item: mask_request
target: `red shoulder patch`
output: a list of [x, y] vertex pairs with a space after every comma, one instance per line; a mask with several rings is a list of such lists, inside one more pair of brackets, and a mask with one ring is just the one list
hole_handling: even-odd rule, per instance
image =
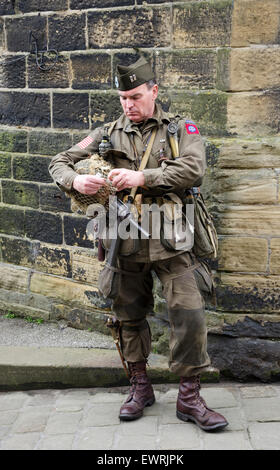
[[197, 127], [193, 121], [186, 121], [185, 124], [186, 130], [188, 134], [199, 134], [199, 131]]

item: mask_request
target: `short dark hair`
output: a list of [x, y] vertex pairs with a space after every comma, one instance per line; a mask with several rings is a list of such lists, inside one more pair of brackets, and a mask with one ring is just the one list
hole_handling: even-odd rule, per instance
[[151, 90], [149, 89], [153, 88], [154, 85], [156, 85], [156, 80], [154, 79], [152, 79], [146, 82], [146, 84], [148, 89]]

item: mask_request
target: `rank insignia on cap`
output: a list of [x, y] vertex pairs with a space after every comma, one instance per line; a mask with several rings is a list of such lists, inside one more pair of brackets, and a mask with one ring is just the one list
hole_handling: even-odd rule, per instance
[[188, 134], [199, 134], [199, 131], [197, 127], [193, 121], [186, 120], [185, 123], [186, 129]]
[[117, 88], [121, 91], [127, 91], [135, 88], [155, 78], [154, 72], [150, 63], [142, 55], [136, 62], [128, 66], [118, 64], [116, 70], [119, 85]]
[[79, 143], [77, 145], [79, 148], [84, 149], [92, 143], [93, 141], [92, 137], [88, 136]]

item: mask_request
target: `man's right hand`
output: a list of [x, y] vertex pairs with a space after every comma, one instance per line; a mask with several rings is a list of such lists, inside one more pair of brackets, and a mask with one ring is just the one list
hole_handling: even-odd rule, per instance
[[73, 188], [77, 190], [79, 192], [83, 194], [87, 194], [89, 195], [96, 194], [99, 189], [107, 184], [105, 179], [95, 175], [77, 175], [74, 180], [73, 183]]

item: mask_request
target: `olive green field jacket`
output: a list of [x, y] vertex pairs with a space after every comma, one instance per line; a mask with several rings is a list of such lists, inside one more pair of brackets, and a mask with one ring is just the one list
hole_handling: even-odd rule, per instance
[[[154, 115], [141, 126], [133, 122], [123, 114], [113, 123], [106, 124], [110, 130], [110, 136], [112, 147], [107, 156], [115, 168], [125, 168], [133, 170], [137, 170], [152, 131], [156, 126], [157, 131], [151, 153], [146, 167], [143, 171], [147, 193], [149, 197], [173, 193], [182, 200], [185, 189], [201, 185], [206, 168], [205, 149], [203, 141], [195, 124], [190, 120], [178, 118], [178, 134], [179, 158], [173, 159], [167, 131], [167, 127], [171, 120], [170, 115], [164, 112], [159, 104], [156, 104]], [[69, 192], [77, 175], [73, 166], [82, 159], [88, 158], [92, 153], [98, 153], [98, 149], [104, 133], [104, 127], [99, 127], [90, 132], [87, 137], [73, 147], [54, 156], [48, 169], [55, 183], [63, 190]], [[173, 257], [180, 252], [167, 250], [158, 239], [140, 240], [140, 248], [137, 252], [128, 256], [130, 261], [148, 262]], [[159, 162], [162, 148], [167, 159]]]

